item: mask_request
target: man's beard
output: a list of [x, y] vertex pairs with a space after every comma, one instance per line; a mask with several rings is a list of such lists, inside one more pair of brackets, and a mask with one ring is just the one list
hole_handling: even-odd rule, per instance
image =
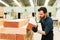
[[39, 17], [42, 19], [46, 18], [45, 17], [45, 14], [43, 17]]

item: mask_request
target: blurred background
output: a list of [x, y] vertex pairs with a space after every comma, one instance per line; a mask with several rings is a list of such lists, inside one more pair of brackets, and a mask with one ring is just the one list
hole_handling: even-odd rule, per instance
[[[60, 35], [60, 31], [59, 33], [60, 29], [60, 0], [0, 0], [0, 28], [1, 28], [3, 23], [2, 22], [3, 19], [11, 20], [22, 19], [26, 19], [34, 17], [38, 18], [36, 19], [39, 20], [38, 12], [38, 8], [42, 7], [46, 7], [48, 11], [48, 16], [49, 16], [53, 19], [54, 33], [54, 40], [59, 40], [60, 38], [59, 39]], [[37, 35], [33, 37], [33, 40], [40, 40], [41, 36], [41, 35], [37, 33], [34, 35]], [[2, 38], [1, 40], [3, 40]], [[4, 40], [5, 40], [5, 39], [4, 38]], [[16, 40], [16, 39], [15, 38], [15, 40]]]

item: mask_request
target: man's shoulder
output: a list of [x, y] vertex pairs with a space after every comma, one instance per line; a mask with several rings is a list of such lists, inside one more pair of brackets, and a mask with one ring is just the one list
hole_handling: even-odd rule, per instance
[[49, 16], [47, 20], [50, 22], [53, 22], [52, 18], [50, 17]]
[[52, 20], [52, 18], [50, 17], [48, 17], [48, 20]]

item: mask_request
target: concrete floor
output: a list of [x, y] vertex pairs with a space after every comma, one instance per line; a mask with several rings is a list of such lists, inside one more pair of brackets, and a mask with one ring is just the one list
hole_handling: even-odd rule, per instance
[[[60, 32], [58, 27], [54, 27], [54, 40], [60, 40]], [[34, 32], [33, 40], [41, 40], [41, 34], [35, 33]]]

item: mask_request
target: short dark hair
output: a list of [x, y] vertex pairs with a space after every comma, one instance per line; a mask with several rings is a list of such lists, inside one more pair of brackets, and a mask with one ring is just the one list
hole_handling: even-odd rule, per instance
[[47, 11], [46, 7], [42, 7], [38, 9], [38, 12], [42, 10], [44, 13], [47, 13]]

